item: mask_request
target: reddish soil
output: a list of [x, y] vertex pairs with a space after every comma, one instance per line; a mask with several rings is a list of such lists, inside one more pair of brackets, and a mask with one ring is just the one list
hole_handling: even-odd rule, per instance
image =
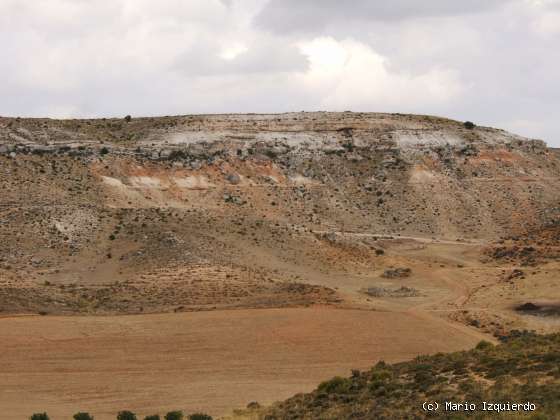
[[267, 403], [286, 398], [297, 392], [311, 391], [319, 382], [337, 374], [345, 375], [353, 368], [367, 368], [380, 359], [391, 361], [405, 360], [422, 353], [471, 348], [482, 337], [474, 331], [435, 320], [426, 321], [411, 314], [325, 308], [316, 307], [308, 309], [271, 309], [106, 317], [48, 317], [28, 316], [0, 318], [0, 334], [3, 338], [0, 344], [0, 404], [3, 420], [20, 420], [35, 412], [46, 410], [54, 419], [67, 418], [79, 410], [88, 411], [98, 420], [113, 419], [117, 410], [130, 409], [142, 415], [174, 409], [202, 410], [219, 416], [252, 400]]
[[513, 330], [560, 331], [560, 320], [555, 311], [537, 314], [514, 310], [530, 303], [546, 309], [558, 307], [559, 249], [560, 155], [542, 143], [490, 128], [466, 129], [461, 122], [432, 117], [395, 114], [327, 113], [292, 113], [277, 115], [227, 115], [95, 120], [0, 119], [0, 420], [24, 419], [34, 412], [46, 410], [54, 420], [68, 419], [79, 410], [92, 412], [96, 420], [114, 419], [116, 411], [129, 408], [142, 416], [174, 409], [202, 410], [218, 416], [257, 399], [263, 405], [315, 387], [322, 380], [349, 373], [351, 368], [368, 368], [378, 360], [405, 360], [418, 354], [463, 349]]

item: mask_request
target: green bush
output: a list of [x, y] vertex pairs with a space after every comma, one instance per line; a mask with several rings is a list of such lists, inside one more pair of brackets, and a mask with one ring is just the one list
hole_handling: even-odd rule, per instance
[[319, 391], [324, 392], [328, 394], [343, 394], [349, 392], [351, 384], [351, 380], [346, 378], [339, 377], [337, 376], [330, 380], [321, 383], [318, 388]]
[[165, 416], [165, 420], [182, 420], [184, 419], [184, 415], [182, 411], [170, 411], [172, 412], [168, 412]]
[[49, 420], [49, 416], [45, 413], [34, 413], [30, 418], [30, 420]]
[[476, 345], [476, 349], [479, 350], [485, 350], [494, 347], [494, 345], [488, 341], [482, 340]]
[[95, 420], [93, 419], [95, 418], [88, 413], [81, 412], [77, 413], [73, 416], [74, 420]]
[[213, 420], [211, 416], [208, 415], [203, 413], [197, 413], [190, 415], [188, 418], [188, 420]]
[[146, 416], [144, 420], [160, 420], [160, 416], [156, 414], [157, 415], [154, 415]]
[[126, 411], [126, 410], [118, 413], [117, 418], [117, 420], [137, 420], [137, 418], [135, 414], [130, 411]]
[[471, 130], [475, 128], [476, 125], [472, 122], [471, 121], [467, 121], [464, 123], [464, 127]]
[[[419, 418], [418, 409], [425, 400], [442, 401], [460, 400], [478, 403], [482, 401], [529, 401], [536, 404], [538, 412], [517, 417], [535, 420], [555, 419], [560, 411], [560, 334], [541, 336], [528, 332], [516, 332], [504, 337], [502, 344], [493, 345], [486, 342], [480, 343], [475, 349], [448, 354], [418, 357], [412, 361], [388, 365], [380, 363], [373, 368], [347, 379], [336, 378], [322, 383], [319, 389], [309, 394], [301, 394], [258, 413], [262, 418], [287, 419], [303, 418], [326, 419], [366, 418], [383, 418], [390, 419]], [[507, 414], [470, 416], [457, 413], [448, 418], [507, 418]]]

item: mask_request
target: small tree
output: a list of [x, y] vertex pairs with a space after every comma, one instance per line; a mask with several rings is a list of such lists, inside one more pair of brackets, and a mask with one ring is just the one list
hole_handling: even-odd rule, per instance
[[214, 419], [210, 416], [206, 414], [202, 413], [196, 413], [191, 415], [187, 418], [190, 420], [212, 420]]
[[144, 420], [160, 420], [160, 416], [156, 414], [157, 415], [154, 415], [146, 416]]
[[165, 420], [182, 420], [184, 419], [184, 415], [182, 411], [170, 411], [172, 412], [168, 412], [165, 416]]
[[73, 416], [74, 420], [95, 420], [93, 419], [95, 418], [88, 413], [81, 412], [77, 413]]
[[137, 420], [137, 418], [135, 414], [130, 411], [125, 410], [118, 413], [117, 418], [117, 420]]
[[49, 420], [49, 416], [45, 413], [37, 413], [33, 414], [30, 418], [30, 420]]
[[126, 115], [124, 119], [125, 119], [126, 122], [130, 122], [132, 118], [130, 115]]
[[464, 127], [470, 130], [474, 129], [476, 125], [472, 122], [471, 121], [467, 121], [464, 123]]

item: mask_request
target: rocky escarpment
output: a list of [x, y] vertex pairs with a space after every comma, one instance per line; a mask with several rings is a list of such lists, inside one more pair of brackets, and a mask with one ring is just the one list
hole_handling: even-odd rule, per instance
[[[35, 293], [36, 282], [65, 284], [63, 297], [49, 297], [62, 303], [71, 289], [85, 308], [119, 308], [111, 299], [122, 292], [123, 308], [129, 308], [135, 296], [156, 295], [148, 287], [149, 279], [166, 269], [171, 291], [176, 289], [178, 279], [197, 277], [203, 284], [218, 269], [225, 285], [218, 294], [211, 283], [200, 297], [197, 285], [183, 282], [185, 299], [193, 305], [215, 306], [225, 294], [229, 305], [275, 301], [268, 294], [292, 292], [285, 282], [298, 282], [302, 274], [292, 267], [304, 266], [319, 270], [370, 264], [370, 258], [384, 258], [373, 241], [360, 247], [343, 247], [328, 240], [328, 232], [352, 232], [432, 238], [492, 240], [518, 234], [556, 221], [560, 213], [560, 158], [541, 141], [526, 139], [500, 130], [482, 127], [467, 128], [463, 123], [434, 117], [390, 114], [324, 113], [292, 113], [276, 115], [224, 115], [82, 120], [0, 118], [0, 277], [8, 283], [30, 278], [29, 294]], [[321, 296], [321, 301], [333, 301], [331, 291], [310, 290], [308, 296]], [[97, 290], [66, 288], [69, 284], [99, 285]], [[255, 296], [254, 280], [271, 283]], [[158, 303], [172, 304], [167, 294]], [[99, 287], [110, 291], [97, 296]], [[132, 279], [138, 283], [121, 287]]]
[[[99, 120], [0, 119], [0, 153], [5, 164], [2, 179], [11, 202], [25, 204], [26, 197], [21, 197], [17, 177], [10, 173], [10, 166], [36, 162], [72, 162], [91, 177], [92, 186], [102, 184], [112, 193], [122, 198], [143, 190], [220, 190], [215, 199], [233, 203], [248, 202], [251, 188], [269, 189], [271, 198], [262, 210], [271, 211], [270, 201], [287, 204], [287, 196], [303, 205], [311, 221], [317, 226], [419, 235], [482, 237], [496, 237], [520, 229], [520, 217], [538, 224], [557, 216], [559, 191], [556, 180], [560, 172], [558, 156], [541, 141], [526, 139], [500, 130], [478, 127], [468, 130], [462, 123], [431, 117], [381, 114], [327, 113], [295, 113], [276, 115], [225, 115]], [[134, 207], [173, 206], [175, 201], [163, 194], [162, 201], [133, 200], [130, 205], [119, 200], [115, 207]], [[57, 175], [44, 173], [49, 182], [63, 182], [61, 190], [77, 180], [52, 179]], [[275, 210], [290, 218], [280, 204]], [[33, 180], [40, 185], [40, 175]]]

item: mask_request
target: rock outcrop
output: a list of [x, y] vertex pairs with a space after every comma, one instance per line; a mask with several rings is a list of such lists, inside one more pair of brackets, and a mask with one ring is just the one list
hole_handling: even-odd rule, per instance
[[[481, 127], [467, 128], [463, 123], [435, 117], [392, 114], [332, 113], [316, 112], [273, 115], [219, 115], [121, 119], [67, 120], [0, 118], [0, 279], [11, 276], [41, 279], [91, 284], [107, 281], [123, 281], [159, 270], [172, 270], [179, 277], [180, 267], [202, 265], [228, 273], [224, 281], [240, 277], [243, 284], [254, 284], [238, 271], [254, 265], [265, 270], [254, 275], [265, 281], [296, 281], [298, 274], [271, 274], [301, 263], [327, 267], [336, 265], [339, 257], [346, 264], [359, 264], [364, 251], [322, 239], [315, 232], [346, 232], [429, 238], [497, 240], [548, 225], [560, 217], [560, 157], [541, 140], [531, 140], [496, 129]], [[83, 305], [102, 304], [103, 300], [84, 292]], [[138, 291], [133, 288], [113, 285], [114, 290], [128, 290], [127, 300]], [[247, 298], [244, 286], [237, 293], [230, 303]], [[210, 293], [199, 302], [214, 304]], [[288, 289], [280, 285], [262, 291]]]

